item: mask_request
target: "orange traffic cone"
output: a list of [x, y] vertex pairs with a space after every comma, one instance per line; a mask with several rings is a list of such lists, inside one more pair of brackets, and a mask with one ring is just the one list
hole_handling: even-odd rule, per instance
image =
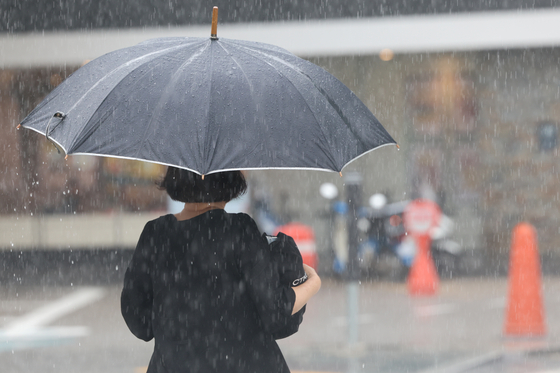
[[316, 247], [315, 235], [313, 229], [309, 226], [297, 222], [293, 222], [279, 227], [275, 231], [275, 235], [281, 232], [293, 238], [302, 256], [303, 263], [317, 269], [318, 261], [318, 257]]
[[540, 263], [538, 252], [536, 231], [533, 226], [527, 223], [519, 223], [513, 230], [510, 256], [509, 277], [509, 292], [504, 333], [511, 336], [536, 336], [545, 334], [544, 309], [543, 305]]
[[411, 295], [429, 296], [437, 293], [439, 285], [439, 279], [430, 251], [430, 237], [427, 235], [420, 235], [415, 237], [415, 241], [417, 246], [417, 250], [415, 259], [409, 273], [407, 283], [410, 296]]

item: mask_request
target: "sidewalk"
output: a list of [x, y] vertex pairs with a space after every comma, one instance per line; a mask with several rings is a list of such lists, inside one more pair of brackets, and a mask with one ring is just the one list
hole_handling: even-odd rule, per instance
[[[442, 282], [439, 295], [431, 298], [410, 298], [405, 284], [373, 283], [360, 285], [360, 343], [348, 349], [346, 310], [346, 284], [324, 279], [321, 291], [310, 301], [299, 333], [279, 342], [293, 373], [332, 372], [346, 373], [361, 372], [458, 373], [466, 371], [480, 373], [545, 373], [560, 372], [560, 317], [560, 278], [548, 278], [544, 280], [547, 333], [545, 338], [503, 338], [502, 331], [505, 315], [507, 279], [462, 279]], [[147, 343], [136, 338], [129, 332], [120, 313], [120, 285], [92, 287], [69, 286], [7, 286], [0, 289], [0, 329], [27, 324], [29, 333], [22, 333], [26, 347], [10, 344], [0, 353], [2, 372], [15, 373], [39, 372], [46, 373], [74, 372], [89, 373], [133, 373], [146, 368], [153, 349], [153, 341]], [[85, 304], [84, 292], [91, 294], [90, 303]], [[93, 297], [99, 291], [104, 294], [103, 298]]]
[[359, 335], [359, 344], [349, 349], [347, 341], [346, 285], [329, 280], [324, 281], [320, 293], [310, 302], [299, 332], [295, 335], [279, 342], [292, 371], [321, 372], [463, 372], [474, 367], [479, 368], [518, 356], [539, 360], [538, 352], [549, 354], [542, 359], [549, 361], [556, 359], [560, 368], [560, 320], [556, 315], [560, 314], [560, 278], [544, 278], [543, 283], [547, 335], [541, 338], [508, 338], [503, 336], [507, 286], [507, 278], [463, 278], [450, 281], [442, 281], [438, 295], [434, 297], [409, 297], [405, 283], [364, 283], [360, 284]]

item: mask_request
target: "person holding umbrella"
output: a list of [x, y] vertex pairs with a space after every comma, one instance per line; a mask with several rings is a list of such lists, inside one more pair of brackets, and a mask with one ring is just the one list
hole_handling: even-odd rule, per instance
[[224, 211], [226, 203], [244, 193], [248, 187], [241, 171], [231, 171], [209, 174], [204, 177], [184, 169], [170, 167], [159, 186], [167, 191], [171, 198], [186, 203], [182, 212], [163, 216], [146, 224], [125, 275], [121, 301], [122, 314], [131, 332], [144, 341], [155, 339], [154, 351], [147, 372], [268, 372], [289, 372], [287, 364], [274, 338], [290, 320], [320, 288], [321, 280], [313, 268], [304, 266], [308, 279], [296, 288], [283, 284], [270, 246], [252, 218], [245, 214], [229, 214]]
[[122, 313], [131, 331], [141, 339], [156, 341], [148, 372], [290, 372], [273, 336], [284, 336], [295, 330], [290, 321], [320, 288], [321, 280], [311, 267], [303, 267], [309, 279], [296, 288], [284, 283], [271, 246], [248, 215], [224, 213], [225, 203], [243, 193], [246, 187], [242, 174], [231, 170], [279, 169], [332, 171], [340, 173], [349, 162], [383, 146], [398, 145], [364, 103], [345, 85], [325, 70], [279, 47], [264, 43], [217, 38], [217, 8], [214, 7], [211, 38], [179, 37], [153, 39], [103, 55], [86, 64], [54, 89], [18, 126], [41, 133], [66, 155], [83, 154], [146, 161], [171, 166], [161, 185], [174, 198], [185, 203], [185, 209], [177, 215], [166, 215], [146, 224], [127, 272], [122, 295]]

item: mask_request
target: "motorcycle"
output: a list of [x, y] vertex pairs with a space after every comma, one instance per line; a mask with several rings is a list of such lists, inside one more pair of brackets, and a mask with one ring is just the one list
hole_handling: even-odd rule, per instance
[[363, 237], [363, 240], [358, 248], [359, 261], [361, 269], [366, 277], [395, 281], [401, 281], [405, 279], [414, 258], [413, 248], [403, 244], [406, 234], [402, 220], [402, 213], [408, 201], [397, 202], [388, 204], [385, 196], [381, 194], [374, 194], [370, 199], [370, 207], [362, 209], [357, 226]]
[[[359, 210], [357, 226], [361, 236], [358, 251], [358, 260], [363, 277], [383, 279], [393, 281], [401, 281], [405, 279], [414, 261], [416, 250], [413, 238], [407, 233], [403, 223], [403, 213], [410, 200], [389, 203], [383, 194], [378, 193], [371, 196], [369, 200], [369, 207], [363, 207]], [[459, 271], [462, 249], [460, 245], [452, 239], [454, 225], [452, 219], [446, 215], [442, 215], [438, 226], [431, 231], [431, 250], [434, 263], [440, 277], [449, 278], [457, 275]], [[320, 192], [323, 197], [331, 201], [331, 216], [330, 221], [332, 237], [333, 269], [335, 273], [341, 275], [345, 272], [348, 259], [346, 224], [347, 205], [343, 202], [334, 199], [339, 195], [335, 186], [329, 183], [322, 186]]]
[[[403, 221], [403, 213], [410, 201], [404, 201], [386, 204], [375, 203], [374, 199], [382, 202], [382, 195], [373, 195], [370, 201], [371, 208], [367, 210], [357, 227], [361, 226], [366, 238], [359, 249], [363, 269], [370, 275], [391, 280], [401, 280], [405, 278], [414, 261], [416, 246], [412, 236], [407, 234]], [[450, 278], [459, 274], [462, 251], [461, 245], [452, 239], [454, 225], [453, 220], [443, 213], [437, 226], [430, 231], [431, 243], [431, 254], [440, 277]]]

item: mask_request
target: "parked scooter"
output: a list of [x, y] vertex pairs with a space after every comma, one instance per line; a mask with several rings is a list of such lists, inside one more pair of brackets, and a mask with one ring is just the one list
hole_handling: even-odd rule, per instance
[[[363, 218], [369, 222], [371, 227], [382, 226], [382, 231], [369, 228], [365, 233], [367, 237], [359, 250], [363, 258], [363, 267], [375, 276], [392, 280], [404, 279], [414, 260], [416, 249], [415, 243], [411, 236], [407, 235], [403, 222], [402, 214], [410, 201], [404, 201], [388, 204], [381, 204], [374, 201], [383, 201], [382, 195], [374, 195], [370, 200], [371, 207]], [[431, 252], [438, 273], [441, 277], [448, 278], [458, 274], [462, 252], [461, 246], [452, 237], [454, 226], [453, 220], [449, 216], [442, 214], [438, 226], [430, 231], [431, 241]], [[367, 223], [360, 224], [365, 227]]]
[[363, 233], [363, 240], [358, 249], [361, 268], [367, 277], [376, 278], [393, 281], [400, 281], [405, 279], [415, 254], [409, 250], [402, 250], [408, 248], [401, 245], [406, 234], [402, 221], [402, 213], [408, 201], [388, 204], [385, 195], [377, 193], [369, 199], [370, 208], [364, 208], [358, 222], [358, 229]]
[[[368, 207], [363, 207], [359, 213], [358, 228], [362, 237], [358, 251], [360, 267], [364, 276], [368, 277], [394, 281], [404, 280], [414, 260], [416, 248], [411, 236], [407, 235], [403, 222], [403, 212], [410, 201], [404, 201], [388, 203], [386, 196], [378, 193], [371, 196]], [[435, 265], [440, 276], [446, 278], [456, 275], [459, 271], [462, 249], [460, 245], [451, 239], [454, 226], [452, 219], [446, 215], [442, 215], [439, 226], [431, 231], [432, 243], [431, 247]], [[348, 258], [346, 219], [347, 207], [345, 203], [335, 199], [338, 195], [338, 191], [334, 185], [328, 183], [321, 186], [321, 195], [331, 201], [331, 219], [330, 224], [332, 231], [333, 271], [342, 275], [346, 269]]]
[[[393, 212], [399, 215], [404, 209], [406, 202], [386, 205], [386, 196], [378, 194], [370, 198], [371, 209], [363, 207], [358, 211], [359, 218], [357, 224], [360, 235], [360, 244], [358, 248], [359, 262], [362, 274], [366, 277], [390, 278], [395, 280], [405, 278], [409, 266], [403, 264], [403, 260], [395, 251], [405, 233], [401, 217], [397, 216], [391, 217]], [[333, 255], [333, 272], [338, 275], [343, 275], [346, 270], [348, 259], [347, 215], [348, 207], [346, 203], [337, 199], [339, 194], [336, 186], [330, 183], [324, 183], [320, 189], [320, 194], [330, 202], [329, 212], [324, 216], [328, 218], [331, 250]]]
[[463, 249], [460, 244], [452, 239], [452, 235], [454, 230], [454, 222], [449, 216], [442, 214], [439, 225], [431, 231], [431, 237], [432, 241], [431, 248], [433, 258], [440, 277], [449, 278], [459, 275], [462, 267], [461, 262], [463, 253]]

